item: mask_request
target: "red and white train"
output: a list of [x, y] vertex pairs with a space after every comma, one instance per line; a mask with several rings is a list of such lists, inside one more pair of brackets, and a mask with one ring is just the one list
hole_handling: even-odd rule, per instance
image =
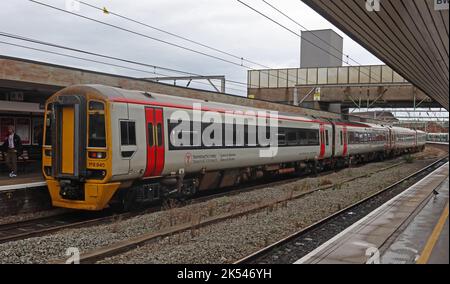
[[[262, 115], [264, 110], [138, 91], [132, 91], [97, 85], [80, 85], [66, 88], [52, 96], [46, 104], [46, 124], [43, 157], [43, 170], [54, 206], [87, 210], [101, 210], [111, 205], [118, 205], [127, 209], [135, 202], [145, 202], [170, 196], [191, 196], [199, 191], [234, 186], [247, 181], [271, 175], [317, 172], [325, 168], [342, 167], [351, 163], [365, 162], [423, 150], [426, 142], [426, 133], [414, 130], [383, 125], [337, 121], [300, 116], [294, 114]], [[251, 137], [257, 137], [267, 128], [266, 138], [272, 129], [258, 124], [261, 118], [267, 123], [276, 120], [276, 138], [277, 150], [274, 156], [260, 154], [269, 148]]]

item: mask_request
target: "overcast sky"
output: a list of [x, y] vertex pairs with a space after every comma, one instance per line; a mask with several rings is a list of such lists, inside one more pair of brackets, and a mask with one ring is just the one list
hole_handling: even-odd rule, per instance
[[[106, 7], [111, 11], [183, 36], [250, 60], [275, 68], [299, 67], [299, 38], [252, 11], [235, 0], [84, 0], [95, 6]], [[24, 36], [130, 60], [182, 70], [205, 75], [226, 75], [227, 79], [246, 82], [247, 73], [246, 69], [226, 63], [96, 23], [33, 3], [27, 0], [0, 0], [0, 31]], [[363, 64], [381, 64], [381, 62], [299, 0], [266, 0], [287, 13], [310, 30], [332, 28], [344, 37], [344, 53]], [[154, 69], [106, 60], [117, 64], [147, 70], [149, 73], [131, 71], [116, 67], [107, 66], [10, 46], [0, 43], [0, 54], [99, 71], [137, 77], [151, 77]], [[81, 5], [78, 13], [117, 25], [138, 32], [175, 43], [240, 63], [237, 59], [203, 48], [170, 36]], [[291, 28], [299, 31], [299, 27], [274, 11], [260, 0], [246, 0], [244, 1]], [[88, 56], [50, 48], [10, 39], [0, 36], [0, 40], [84, 57]], [[67, 0], [39, 0], [39, 1], [65, 9]], [[244, 91], [228, 89], [229, 93], [244, 95]], [[165, 74], [178, 75], [165, 71], [158, 71]], [[243, 89], [243, 87], [229, 85], [229, 87]], [[194, 83], [193, 87], [205, 87]]]

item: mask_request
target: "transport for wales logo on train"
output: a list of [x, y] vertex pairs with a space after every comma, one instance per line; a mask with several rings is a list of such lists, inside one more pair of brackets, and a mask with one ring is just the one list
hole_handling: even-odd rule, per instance
[[[259, 154], [260, 158], [272, 158], [277, 156], [278, 152], [278, 143], [279, 139], [278, 134], [278, 112], [270, 111], [227, 111], [223, 113], [203, 108], [201, 104], [193, 104], [193, 111], [190, 115], [189, 111], [179, 110], [172, 113], [169, 119], [168, 124], [170, 134], [169, 145], [169, 150], [196, 150], [219, 149], [234, 149], [259, 148]], [[185, 157], [185, 164], [192, 164], [194, 157], [191, 155]]]

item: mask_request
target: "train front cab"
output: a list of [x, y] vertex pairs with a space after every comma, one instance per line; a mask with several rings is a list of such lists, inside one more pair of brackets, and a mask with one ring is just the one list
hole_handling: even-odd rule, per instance
[[85, 210], [100, 210], [105, 208], [119, 187], [121, 183], [107, 183], [111, 178], [112, 152], [110, 140], [111, 126], [108, 118], [109, 110], [109, 105], [106, 98], [91, 88], [81, 87], [71, 87], [57, 93], [48, 100], [46, 105], [43, 156], [43, 173], [47, 183], [53, 206]]

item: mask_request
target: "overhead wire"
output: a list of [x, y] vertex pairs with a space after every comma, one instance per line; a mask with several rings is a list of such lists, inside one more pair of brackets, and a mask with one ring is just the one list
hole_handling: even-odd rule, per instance
[[[200, 74], [176, 69], [135, 61], [121, 58], [107, 55], [93, 52], [75, 48], [70, 47], [63, 45], [56, 44], [34, 39], [18, 35], [7, 33], [0, 31], [0, 36], [16, 39], [20, 40], [48, 46], [61, 49], [68, 50], [74, 52], [81, 53], [102, 58], [119, 61], [135, 65], [143, 66], [155, 69], [158, 69], [180, 74], [192, 76], [205, 76]], [[240, 85], [244, 85], [247, 86], [247, 84], [242, 82], [227, 79], [226, 82], [233, 83]]]
[[[110, 66], [124, 69], [134, 71], [141, 72], [147, 74], [157, 75], [165, 77], [170, 77], [171, 75], [159, 72], [140, 69], [116, 64], [82, 57], [66, 54], [54, 51], [47, 50], [34, 47], [27, 46], [9, 42], [0, 41], [1, 44], [3, 44], [26, 49], [31, 50], [37, 51], [49, 54], [61, 56], [74, 59]], [[226, 88], [230, 90], [241, 92], [246, 91], [243, 89], [238, 89], [226, 86]], [[198, 79], [192, 79], [195, 83], [205, 85], [212, 87], [209, 83], [195, 81]], [[155, 81], [151, 79], [153, 78], [144, 79], [150, 81]], [[138, 79], [143, 79], [139, 78], [135, 78]]]
[[[243, 63], [241, 57], [241, 63], [237, 63], [233, 61], [217, 56], [213, 55], [187, 47], [151, 36], [126, 28], [113, 24], [109, 23], [96, 19], [77, 13], [60, 8], [49, 4], [34, 0], [27, 0], [36, 4], [52, 9], [65, 13], [69, 14], [91, 21], [110, 27], [117, 29], [136, 35], [168, 45], [188, 51], [204, 56], [224, 62], [232, 65], [250, 70], [263, 72], [267, 73], [269, 77], [275, 77], [279, 80], [279, 76], [274, 75], [267, 71], [262, 70], [258, 70], [254, 68]], [[296, 81], [290, 80], [287, 73], [285, 73], [287, 81], [293, 83], [297, 84], [297, 79]], [[306, 81], [303, 77], [302, 79]]]

